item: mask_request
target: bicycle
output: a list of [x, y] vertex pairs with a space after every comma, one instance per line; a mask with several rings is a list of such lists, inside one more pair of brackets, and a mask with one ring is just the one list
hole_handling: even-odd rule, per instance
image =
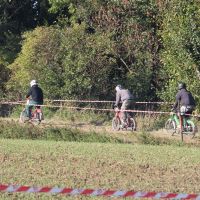
[[191, 135], [193, 139], [197, 131], [197, 127], [194, 123], [190, 118], [189, 116], [182, 115], [183, 117], [182, 127], [181, 129], [181, 125], [179, 117], [179, 114], [174, 112], [173, 111], [170, 115], [170, 118], [166, 121], [165, 126], [165, 128], [169, 134], [170, 132], [172, 136], [177, 133], [178, 134], [180, 134], [182, 128], [182, 133], [187, 135]]
[[[31, 118], [27, 117], [26, 109], [24, 108], [20, 114], [20, 122], [24, 123], [28, 122], [33, 124], [34, 125], [38, 125], [40, 124], [43, 119], [44, 121], [44, 116], [42, 110], [40, 106], [34, 106], [36, 107], [32, 110], [31, 111]], [[27, 102], [28, 104], [28, 101]]]
[[112, 129], [115, 130], [119, 131], [120, 129], [123, 130], [123, 129], [128, 130], [135, 131], [136, 129], [136, 123], [135, 119], [128, 114], [128, 115], [125, 126], [122, 126], [122, 122], [121, 117], [122, 113], [120, 109], [116, 108], [113, 110], [115, 111], [115, 115], [112, 120]]

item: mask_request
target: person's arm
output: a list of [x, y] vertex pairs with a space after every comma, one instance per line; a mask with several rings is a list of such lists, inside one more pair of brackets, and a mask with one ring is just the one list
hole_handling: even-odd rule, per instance
[[26, 95], [26, 98], [29, 98], [31, 96], [32, 92], [31, 87]]
[[177, 108], [179, 104], [180, 98], [181, 100], [181, 95], [179, 91], [176, 96], [176, 100], [174, 106], [173, 105], [173, 110], [177, 109]]
[[119, 92], [117, 92], [116, 95], [116, 99], [115, 106], [117, 106], [118, 107], [120, 102], [121, 96]]

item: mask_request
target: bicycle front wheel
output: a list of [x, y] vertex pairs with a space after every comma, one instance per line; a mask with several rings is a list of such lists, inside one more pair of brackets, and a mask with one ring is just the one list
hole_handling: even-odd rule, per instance
[[120, 126], [121, 124], [119, 119], [115, 117], [112, 119], [112, 129], [116, 131], [119, 131], [120, 130]]
[[174, 120], [170, 119], [168, 119], [165, 124], [165, 128], [167, 132], [168, 133], [172, 135], [174, 135], [176, 132], [176, 124]]
[[26, 116], [26, 111], [24, 109], [20, 114], [19, 122], [24, 123], [28, 120], [26, 119], [30, 119]]

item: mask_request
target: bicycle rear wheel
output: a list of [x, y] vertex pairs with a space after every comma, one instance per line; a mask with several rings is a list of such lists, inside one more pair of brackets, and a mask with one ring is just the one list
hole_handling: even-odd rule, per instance
[[116, 131], [119, 131], [120, 130], [120, 126], [121, 124], [119, 119], [115, 117], [112, 119], [112, 129]]
[[35, 114], [35, 118], [33, 118], [32, 123], [35, 125], [39, 125], [41, 122], [41, 116], [42, 118], [41, 114], [43, 113], [37, 112]]
[[185, 133], [188, 135], [191, 135], [192, 137], [193, 138], [197, 132], [198, 130], [197, 131], [197, 126], [195, 126], [194, 122], [190, 120], [188, 120], [187, 123], [187, 129]]
[[172, 135], [174, 135], [176, 132], [176, 124], [174, 120], [170, 119], [168, 119], [165, 124], [165, 128], [167, 132], [168, 133]]
[[131, 131], [136, 131], [136, 122], [134, 118], [129, 118], [128, 121], [129, 119], [129, 124], [128, 122], [129, 126], [128, 129], [131, 129]]

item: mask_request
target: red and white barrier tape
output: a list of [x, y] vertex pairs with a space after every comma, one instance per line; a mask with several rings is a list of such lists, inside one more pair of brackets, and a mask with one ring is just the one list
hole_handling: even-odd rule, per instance
[[32, 187], [28, 186], [12, 185], [8, 185], [0, 184], [0, 192], [9, 192], [11, 193], [15, 192], [36, 193], [60, 194], [72, 195], [79, 195], [96, 196], [117, 197], [123, 197], [123, 198], [127, 197], [136, 198], [153, 198], [158, 199], [162, 198], [171, 199], [193, 199], [200, 200], [200, 194], [195, 194], [177, 193], [157, 192], [151, 192], [131, 191], [114, 190], [96, 189], [75, 189], [69, 188], [49, 187]]
[[[32, 105], [35, 106], [47, 107], [52, 108], [65, 108], [70, 109], [85, 110], [89, 110], [104, 111], [108, 111], [112, 112], [115, 110], [111, 109], [102, 109], [98, 108], [86, 107], [80, 107], [70, 106], [54, 105]], [[136, 113], [140, 113], [155, 114], [170, 114], [170, 112], [154, 111], [150, 111], [134, 110], [122, 110], [124, 111]], [[18, 105], [26, 105], [25, 103], [15, 102], [0, 102], [0, 104]]]
[[99, 100], [51, 100], [47, 99], [46, 101], [51, 102], [74, 102], [89, 103], [114, 103], [114, 101]]
[[[103, 101], [99, 100], [48, 100], [48, 99], [45, 101], [56, 102], [77, 102], [92, 103], [115, 103], [115, 101], [109, 101], [101, 100]], [[172, 104], [169, 102], [142, 102], [138, 101], [137, 103], [137, 101], [133, 103], [138, 104]]]
[[[63, 99], [57, 100], [58, 99], [54, 100], [46, 99], [43, 101], [50, 102], [75, 102], [90, 103], [115, 103], [115, 101], [98, 100], [74, 100], [76, 99], [72, 100], [68, 99], [62, 100]], [[133, 103], [138, 104], [171, 104], [173, 103], [167, 102], [145, 102], [137, 101]], [[0, 101], [7, 101], [4, 99], [0, 99]], [[15, 101], [18, 102], [26, 102], [24, 101]]]
[[[32, 105], [34, 106], [38, 106], [52, 108], [64, 108], [68, 109], [85, 110], [102, 111], [107, 111], [112, 112], [115, 110], [111, 109], [103, 109], [88, 107], [74, 107], [70, 106], [56, 105]], [[139, 113], [154, 114], [165, 114], [169, 115], [172, 113], [170, 112], [160, 111], [156, 111], [146, 110], [148, 111], [140, 110], [123, 110], [123, 111], [135, 113]], [[0, 102], [0, 104], [9, 105], [26, 105], [26, 103], [18, 102]], [[193, 115], [195, 114], [186, 114], [184, 115], [195, 117], [200, 117], [200, 115], [199, 114]]]

